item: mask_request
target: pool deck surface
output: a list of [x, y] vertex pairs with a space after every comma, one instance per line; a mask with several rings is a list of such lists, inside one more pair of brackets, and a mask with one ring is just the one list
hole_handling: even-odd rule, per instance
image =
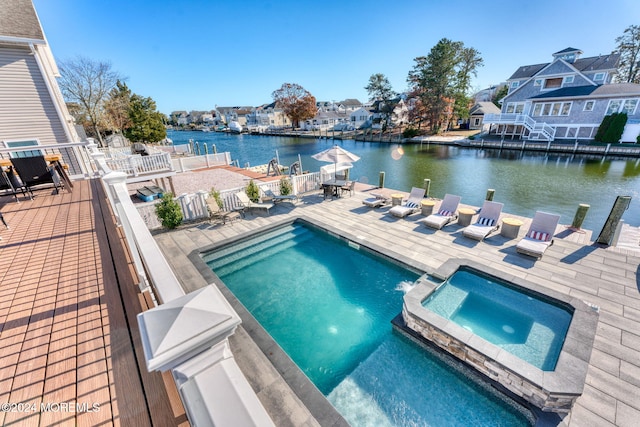
[[[155, 238], [186, 290], [191, 291], [206, 285], [207, 281], [188, 257], [202, 248], [296, 218], [304, 218], [324, 226], [361, 244], [374, 248], [424, 272], [431, 273], [451, 258], [466, 258], [557, 291], [583, 300], [600, 308], [598, 326], [583, 393], [569, 414], [557, 419], [555, 424], [573, 426], [636, 426], [640, 416], [640, 247], [631, 244], [617, 248], [609, 248], [593, 244], [589, 231], [572, 232], [564, 224], [557, 227], [554, 243], [539, 260], [516, 253], [517, 239], [509, 239], [496, 232], [481, 243], [462, 237], [460, 225], [454, 223], [441, 230], [429, 229], [417, 221], [424, 217], [419, 212], [402, 219], [388, 215], [389, 206], [378, 209], [366, 208], [361, 201], [379, 190], [357, 185], [355, 195], [325, 201], [321, 193], [308, 193], [295, 206], [285, 203], [278, 204], [268, 217], [258, 211], [246, 214], [246, 218], [224, 225], [205, 222], [182, 226], [178, 230], [156, 233]], [[335, 420], [315, 420], [298, 397], [287, 390], [287, 386], [249, 336], [243, 325], [231, 339], [232, 348], [240, 366], [277, 425], [335, 425]], [[517, 238], [524, 237], [531, 219], [517, 217], [524, 221]], [[513, 217], [506, 206], [502, 217]], [[398, 192], [385, 189], [388, 194]]]

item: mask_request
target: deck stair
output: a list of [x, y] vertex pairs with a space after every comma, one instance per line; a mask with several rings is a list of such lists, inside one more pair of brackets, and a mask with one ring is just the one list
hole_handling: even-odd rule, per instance
[[555, 137], [555, 128], [544, 122], [538, 122], [531, 118], [531, 116], [523, 114], [488, 114], [483, 118], [484, 123], [495, 124], [505, 124], [522, 125], [529, 131], [529, 135], [522, 139], [553, 141]]

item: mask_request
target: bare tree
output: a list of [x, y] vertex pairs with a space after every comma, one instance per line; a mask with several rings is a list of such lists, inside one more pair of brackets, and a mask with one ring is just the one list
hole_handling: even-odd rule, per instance
[[109, 92], [115, 87], [117, 82], [124, 80], [119, 73], [113, 71], [110, 63], [96, 61], [80, 56], [74, 59], [59, 62], [59, 68], [61, 76], [59, 83], [60, 88], [66, 101], [76, 103], [79, 107], [81, 114], [87, 118], [101, 146], [104, 144], [100, 130], [101, 121], [103, 121], [104, 105], [109, 96]]
[[619, 81], [630, 83], [640, 83], [640, 26], [636, 25], [632, 25], [625, 29], [623, 35], [615, 39], [617, 44], [616, 53], [620, 53], [619, 76]]

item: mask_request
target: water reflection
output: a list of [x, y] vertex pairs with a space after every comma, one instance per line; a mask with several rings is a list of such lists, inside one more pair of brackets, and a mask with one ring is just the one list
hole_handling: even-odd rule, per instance
[[447, 193], [462, 195], [462, 203], [480, 206], [489, 187], [495, 189], [495, 200], [505, 203], [505, 212], [531, 217], [537, 209], [562, 214], [561, 223], [570, 224], [579, 204], [584, 203], [591, 205], [583, 226], [599, 234], [617, 195], [632, 196], [632, 203], [623, 218], [625, 222], [640, 227], [640, 203], [637, 199], [640, 186], [640, 159], [603, 159], [599, 157], [504, 150], [475, 149], [427, 144], [396, 144], [324, 139], [319, 140], [292, 138], [193, 132], [172, 132], [169, 136], [177, 144], [187, 142], [190, 138], [210, 144], [215, 143], [218, 151], [229, 151], [233, 159], [238, 159], [240, 165], [255, 165], [268, 163], [277, 151], [282, 164], [289, 165], [301, 157], [303, 170], [317, 171], [323, 164], [309, 157], [335, 143], [361, 157], [351, 170], [351, 177], [362, 182], [378, 184], [380, 171], [385, 171], [385, 187], [408, 191], [413, 186], [422, 186], [425, 178], [431, 179], [430, 195], [441, 198]]

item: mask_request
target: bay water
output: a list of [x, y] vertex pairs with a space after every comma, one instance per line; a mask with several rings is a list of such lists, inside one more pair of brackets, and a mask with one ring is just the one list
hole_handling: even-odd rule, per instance
[[561, 215], [561, 224], [570, 224], [580, 203], [591, 205], [581, 228], [594, 231], [594, 240], [602, 228], [617, 196], [632, 196], [631, 204], [623, 217], [624, 223], [640, 227], [640, 158], [610, 158], [504, 150], [466, 148], [448, 145], [365, 142], [350, 140], [316, 139], [209, 132], [169, 131], [168, 136], [176, 145], [187, 144], [192, 140], [201, 146], [206, 143], [210, 153], [214, 144], [218, 152], [228, 151], [241, 167], [266, 164], [277, 155], [282, 165], [289, 166], [300, 158], [303, 170], [316, 171], [326, 163], [317, 161], [310, 156], [336, 144], [362, 158], [353, 164], [349, 178], [378, 186], [381, 171], [385, 172], [384, 187], [407, 192], [414, 186], [422, 187], [425, 179], [431, 179], [429, 196], [441, 198], [447, 193], [461, 195], [463, 204], [481, 206], [488, 189], [495, 189], [494, 201], [505, 203], [504, 212], [531, 218], [537, 209]]

